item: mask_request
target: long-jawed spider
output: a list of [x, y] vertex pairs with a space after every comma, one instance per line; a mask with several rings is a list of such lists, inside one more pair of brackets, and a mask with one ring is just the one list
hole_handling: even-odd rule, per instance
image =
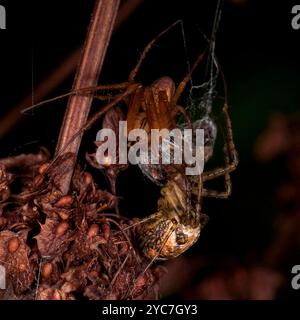
[[[196, 242], [205, 223], [206, 217], [201, 211], [201, 199], [205, 197], [226, 198], [231, 194], [231, 184], [230, 173], [236, 169], [238, 162], [238, 157], [233, 138], [231, 122], [228, 110], [226, 86], [224, 80], [225, 90], [225, 101], [222, 112], [225, 124], [224, 141], [225, 166], [205, 172], [198, 176], [189, 179], [179, 168], [168, 168], [166, 181], [161, 190], [161, 196], [158, 202], [158, 211], [141, 221], [136, 228], [138, 241], [143, 254], [151, 260], [160, 259], [167, 259], [177, 257], [189, 248]], [[179, 105], [178, 101], [191, 78], [194, 71], [206, 54], [208, 48], [198, 56], [187, 75], [182, 80], [177, 87], [172, 79], [168, 77], [162, 77], [149, 86], [145, 86], [134, 80], [145, 57], [156, 41], [179, 22], [176, 22], [163, 31], [145, 47], [138, 62], [129, 75], [128, 81], [121, 83], [109, 85], [100, 85], [96, 87], [80, 89], [40, 103], [25, 110], [72, 95], [82, 95], [93, 94], [95, 98], [109, 102], [92, 116], [82, 128], [78, 128], [77, 133], [70, 139], [69, 143], [88, 129], [108, 111], [114, 107], [125, 103], [127, 107], [127, 116], [128, 130], [142, 128], [149, 132], [153, 129], [172, 129], [177, 127], [176, 118], [180, 112], [189, 126], [194, 127], [184, 107]], [[205, 182], [223, 176], [225, 183], [225, 191], [219, 191], [206, 189]], [[204, 153], [205, 161], [212, 155], [212, 145], [205, 146]], [[95, 93], [99, 91], [120, 91], [114, 96]], [[194, 195], [198, 199], [193, 207], [191, 200]], [[54, 161], [66, 151], [62, 149], [58, 153]], [[154, 178], [155, 169], [150, 175]], [[98, 163], [92, 162], [97, 168]]]

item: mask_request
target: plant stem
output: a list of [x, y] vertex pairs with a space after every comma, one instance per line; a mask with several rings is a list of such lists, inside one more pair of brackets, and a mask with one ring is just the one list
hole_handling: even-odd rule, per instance
[[[119, 6], [120, 0], [96, 0], [96, 2], [87, 37], [84, 47], [81, 59], [75, 78], [73, 86], [73, 90], [85, 87], [95, 86], [97, 83], [114, 25]], [[67, 145], [75, 133], [86, 123], [92, 102], [94, 96], [83, 96], [75, 95], [70, 97], [60, 133], [56, 149], [56, 155], [63, 148], [65, 153], [69, 152], [73, 153], [76, 160], [81, 141], [82, 135], [78, 136], [73, 142]], [[69, 188], [74, 169], [74, 164], [61, 181], [60, 189], [64, 194], [68, 193]]]

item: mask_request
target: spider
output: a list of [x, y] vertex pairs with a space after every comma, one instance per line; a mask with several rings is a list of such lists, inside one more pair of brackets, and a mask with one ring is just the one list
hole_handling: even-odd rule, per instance
[[[144, 255], [153, 261], [157, 259], [167, 259], [177, 257], [189, 248], [196, 242], [207, 219], [201, 211], [201, 199], [206, 197], [227, 198], [231, 193], [231, 184], [230, 173], [237, 168], [238, 158], [233, 139], [231, 121], [228, 111], [226, 85], [224, 79], [225, 95], [225, 100], [222, 112], [225, 124], [224, 143], [225, 166], [204, 172], [200, 175], [192, 178], [186, 176], [180, 168], [169, 165], [166, 170], [166, 179], [161, 190], [161, 196], [158, 202], [158, 211], [142, 220], [136, 228], [138, 243]], [[93, 94], [96, 99], [109, 101], [106, 105], [92, 116], [83, 127], [78, 130], [69, 143], [89, 128], [110, 109], [123, 103], [127, 105], [127, 117], [128, 131], [137, 128], [144, 128], [149, 134], [152, 129], [172, 129], [177, 127], [176, 118], [178, 114], [182, 114], [189, 127], [194, 127], [184, 107], [179, 105], [178, 101], [191, 78], [194, 71], [206, 54], [207, 49], [198, 56], [187, 75], [182, 80], [177, 87], [172, 79], [168, 77], [162, 77], [149, 86], [144, 86], [135, 80], [137, 74], [145, 57], [156, 41], [179, 22], [175, 22], [146, 45], [136, 65], [130, 73], [128, 81], [121, 83], [109, 85], [100, 85], [96, 87], [80, 89], [43, 102], [43, 104], [65, 97], [76, 94]], [[224, 177], [225, 191], [208, 190], [205, 186], [205, 182], [220, 177]], [[159, 173], [156, 168], [145, 166], [143, 171], [151, 178], [155, 180]], [[98, 95], [94, 92], [117, 90], [122, 91], [112, 97], [108, 95]], [[205, 147], [205, 160], [208, 160], [212, 153], [213, 142]], [[61, 149], [54, 161], [65, 151]], [[202, 125], [205, 130], [208, 122], [203, 121]], [[196, 197], [196, 205], [192, 204], [192, 197]], [[99, 165], [92, 160], [92, 165], [97, 167]], [[32, 106], [37, 107], [42, 103]]]

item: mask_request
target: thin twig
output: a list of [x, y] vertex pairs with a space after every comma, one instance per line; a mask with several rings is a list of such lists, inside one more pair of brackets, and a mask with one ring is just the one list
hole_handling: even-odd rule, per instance
[[[120, 0], [97, 0], [94, 10], [90, 26], [79, 67], [74, 81], [73, 90], [85, 87], [96, 86], [99, 75], [110, 39], [118, 10], [119, 6]], [[67, 145], [74, 134], [86, 123], [92, 102], [94, 96], [82, 96], [76, 95], [70, 97], [61, 130], [56, 150], [56, 155], [62, 148], [66, 152], [70, 152], [74, 154], [76, 158], [80, 146], [82, 135], [81, 133], [71, 144]], [[66, 174], [61, 181], [60, 190], [65, 194], [68, 192], [74, 168], [74, 165]]]

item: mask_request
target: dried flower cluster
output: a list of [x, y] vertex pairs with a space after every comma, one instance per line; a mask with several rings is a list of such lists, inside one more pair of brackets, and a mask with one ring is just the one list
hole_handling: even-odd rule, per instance
[[134, 228], [127, 228], [131, 222], [111, 212], [118, 200], [116, 196], [97, 187], [90, 173], [83, 171], [77, 166], [72, 180], [71, 189], [68, 195], [62, 195], [58, 187], [60, 181], [74, 160], [72, 154], [65, 154], [52, 164], [49, 154], [46, 150], [42, 150], [37, 154], [24, 155], [0, 160], [0, 264], [5, 267], [7, 276], [6, 290], [0, 290], [0, 299], [51, 299], [55, 300], [68, 299], [121, 299], [156, 298], [158, 289], [156, 283], [160, 273], [159, 269], [147, 268], [148, 261], [139, 255], [134, 242]]

